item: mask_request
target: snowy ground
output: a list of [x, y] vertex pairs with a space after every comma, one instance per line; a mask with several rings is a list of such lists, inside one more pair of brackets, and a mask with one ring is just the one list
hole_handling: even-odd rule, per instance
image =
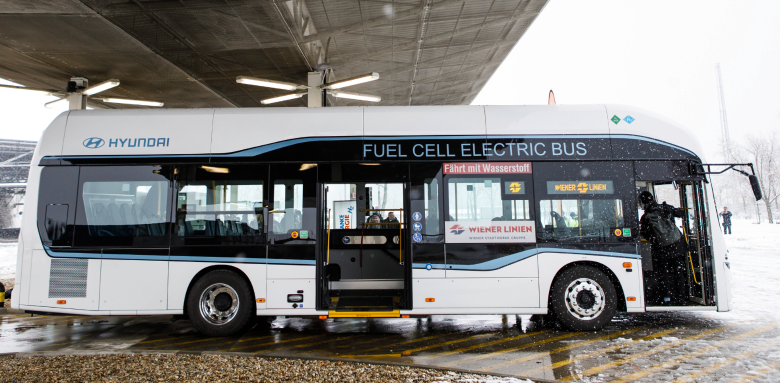
[[11, 274], [15, 273], [16, 265], [17, 251], [17, 247], [18, 243], [0, 243], [0, 276], [7, 274]]

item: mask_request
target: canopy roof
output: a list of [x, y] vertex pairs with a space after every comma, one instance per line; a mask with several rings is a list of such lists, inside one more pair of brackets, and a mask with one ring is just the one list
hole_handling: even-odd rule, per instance
[[[0, 0], [0, 77], [29, 87], [63, 90], [71, 76], [87, 77], [92, 85], [114, 78], [121, 79], [121, 86], [105, 91], [101, 96], [163, 101], [166, 107], [259, 107], [260, 100], [287, 93], [283, 91], [235, 84], [235, 76], [244, 75], [305, 84], [308, 71], [328, 69], [328, 81], [379, 71], [381, 80], [352, 87], [350, 91], [382, 95], [381, 105], [448, 105], [469, 104], [474, 98], [546, 4], [547, 0], [236, 0], [226, 1], [200, 0]], [[329, 105], [366, 105], [362, 102], [328, 98]], [[303, 106], [307, 99], [301, 98], [274, 105]], [[93, 98], [89, 105], [100, 108], [115, 108]]]

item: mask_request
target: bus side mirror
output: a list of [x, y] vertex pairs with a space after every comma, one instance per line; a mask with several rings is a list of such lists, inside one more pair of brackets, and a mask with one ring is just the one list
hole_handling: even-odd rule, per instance
[[753, 193], [755, 197], [756, 201], [758, 201], [762, 199], [762, 192], [760, 188], [760, 184], [757, 176], [753, 175], [748, 175], [749, 181], [751, 185]]

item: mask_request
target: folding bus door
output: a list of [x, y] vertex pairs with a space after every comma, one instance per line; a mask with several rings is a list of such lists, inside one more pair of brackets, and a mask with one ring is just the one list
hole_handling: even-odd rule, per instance
[[688, 246], [687, 263], [690, 268], [689, 291], [689, 299], [703, 305], [710, 305], [714, 304], [713, 276], [711, 246], [709, 239], [709, 232], [704, 212], [706, 212], [701, 181], [695, 182], [680, 183], [680, 198], [682, 207], [685, 212], [682, 228], [684, 232], [684, 237]]

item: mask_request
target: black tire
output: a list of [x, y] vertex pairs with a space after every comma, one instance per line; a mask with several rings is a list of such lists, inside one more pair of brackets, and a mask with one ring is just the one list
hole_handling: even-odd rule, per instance
[[195, 328], [206, 336], [229, 336], [241, 332], [253, 324], [256, 314], [253, 292], [248, 282], [235, 272], [228, 270], [215, 270], [207, 273], [197, 280], [193, 286], [187, 298], [187, 308], [189, 316]]
[[617, 309], [617, 297], [614, 286], [608, 277], [597, 268], [589, 266], [575, 266], [564, 271], [556, 277], [551, 289], [549, 307], [560, 324], [573, 331], [590, 331], [599, 330], [609, 324]]

